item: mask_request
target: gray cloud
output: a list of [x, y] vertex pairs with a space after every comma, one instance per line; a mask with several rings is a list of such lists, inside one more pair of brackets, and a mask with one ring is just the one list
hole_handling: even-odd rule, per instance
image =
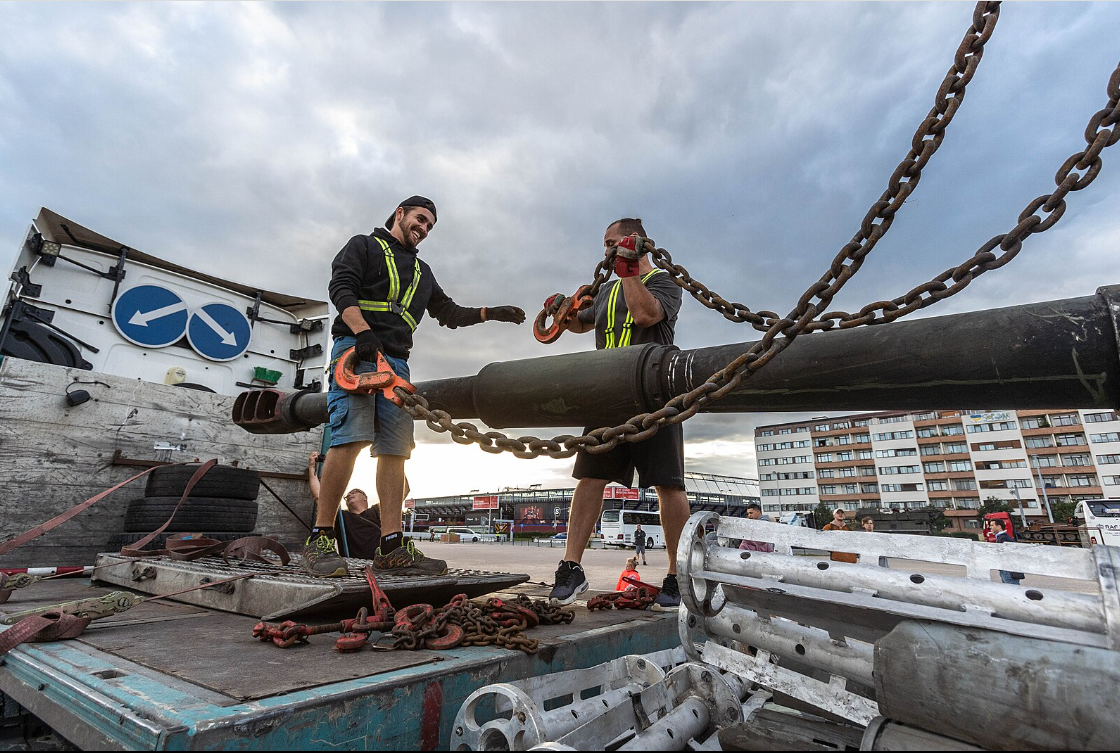
[[[40, 204], [132, 246], [200, 269], [284, 292], [324, 297], [331, 258], [352, 234], [372, 230], [403, 195], [425, 193], [440, 205], [440, 223], [421, 249], [449, 293], [465, 305], [515, 303], [534, 313], [545, 295], [585, 283], [600, 253], [602, 228], [619, 215], [641, 215], [654, 238], [699, 279], [751, 308], [787, 311], [850, 237], [904, 154], [970, 20], [971, 5], [951, 3], [708, 3], [68, 4], [5, 3], [0, 8], [6, 43], [0, 54], [0, 234], [13, 250]], [[1106, 3], [1004, 4], [998, 27], [947, 138], [887, 236], [834, 304], [847, 311], [903, 292], [969, 257], [985, 239], [1011, 228], [1026, 202], [1052, 188], [1054, 171], [1081, 143], [1085, 122], [1105, 101], [1105, 82], [1116, 61], [1120, 6]], [[1017, 261], [921, 316], [1091, 293], [1098, 285], [1120, 282], [1114, 252], [1120, 233], [1114, 205], [1120, 174], [1107, 151], [1104, 171], [1090, 189], [1070, 196], [1066, 216], [1052, 232], [1030, 239]], [[412, 371], [418, 380], [476, 372], [485, 362], [587, 349], [590, 339], [566, 336], [552, 349], [536, 344], [527, 328], [494, 325], [447, 332], [427, 322], [418, 333]], [[686, 301], [677, 336], [682, 348], [756, 338], [758, 334]], [[700, 417], [688, 425], [689, 441], [749, 441], [754, 426], [778, 416]]]

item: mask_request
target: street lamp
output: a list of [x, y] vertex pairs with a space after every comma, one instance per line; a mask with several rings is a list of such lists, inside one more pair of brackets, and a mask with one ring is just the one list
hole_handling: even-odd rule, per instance
[[1038, 473], [1039, 482], [1043, 497], [1049, 521], [1052, 525], [1054, 523], [1054, 519], [1048, 497], [1044, 480], [1041, 471], [1041, 467], [1038, 460], [1038, 455], [1032, 456], [1033, 461], [1034, 459], [1036, 469]]

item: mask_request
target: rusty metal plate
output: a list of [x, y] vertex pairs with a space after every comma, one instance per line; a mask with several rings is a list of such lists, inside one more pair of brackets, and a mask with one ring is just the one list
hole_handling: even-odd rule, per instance
[[[171, 597], [174, 601], [271, 620], [308, 612], [352, 612], [370, 603], [370, 592], [363, 570], [372, 561], [352, 558], [347, 560], [349, 575], [341, 578], [316, 578], [303, 574], [295, 564], [239, 562], [230, 565], [218, 557], [209, 557], [190, 562], [176, 561], [165, 557], [129, 558], [113, 553], [98, 554], [95, 580], [154, 595], [161, 595], [251, 572], [263, 573], [256, 577]], [[515, 586], [529, 580], [529, 575], [452, 569], [444, 576], [409, 576], [378, 574], [378, 583], [396, 607], [417, 603], [445, 604], [454, 595], [463, 593], [472, 598]]]

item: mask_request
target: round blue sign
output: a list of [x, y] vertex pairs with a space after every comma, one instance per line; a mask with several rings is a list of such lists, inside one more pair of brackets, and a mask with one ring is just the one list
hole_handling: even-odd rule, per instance
[[207, 359], [218, 361], [227, 361], [241, 356], [248, 348], [252, 333], [251, 326], [245, 314], [232, 306], [222, 303], [209, 303], [195, 309], [190, 316], [186, 330], [187, 338], [194, 350]]
[[173, 344], [182, 338], [187, 327], [188, 311], [185, 302], [173, 291], [157, 285], [140, 285], [122, 292], [113, 303], [111, 317], [114, 325], [123, 338], [137, 345], [150, 348], [160, 348]]

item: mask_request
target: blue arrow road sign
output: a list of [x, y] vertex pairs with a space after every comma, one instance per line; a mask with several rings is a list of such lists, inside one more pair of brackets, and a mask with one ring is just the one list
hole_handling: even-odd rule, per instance
[[206, 304], [195, 309], [191, 314], [187, 328], [187, 338], [193, 348], [205, 358], [216, 361], [227, 361], [239, 357], [248, 348], [252, 333], [250, 324], [245, 314], [232, 306], [217, 302]]
[[187, 327], [188, 313], [186, 304], [177, 294], [166, 288], [155, 285], [140, 285], [122, 292], [113, 303], [111, 317], [115, 327], [122, 337], [137, 345], [150, 348], [160, 348], [173, 344], [182, 338]]

